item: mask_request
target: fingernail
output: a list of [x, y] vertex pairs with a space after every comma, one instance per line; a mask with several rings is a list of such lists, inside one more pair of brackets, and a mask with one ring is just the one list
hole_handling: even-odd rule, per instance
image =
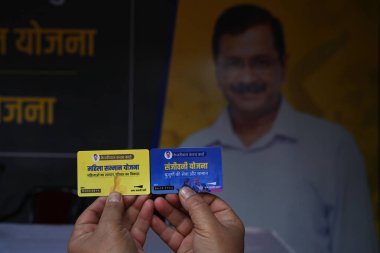
[[195, 194], [196, 194], [191, 188], [187, 187], [183, 187], [183, 189], [182, 187], [179, 193], [184, 199], [187, 199]]
[[111, 202], [120, 202], [121, 200], [121, 194], [117, 192], [114, 192], [110, 193], [110, 194], [108, 198], [108, 201]]

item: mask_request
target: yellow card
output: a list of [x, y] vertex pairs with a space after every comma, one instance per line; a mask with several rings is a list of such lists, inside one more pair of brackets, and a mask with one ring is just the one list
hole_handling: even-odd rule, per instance
[[119, 192], [123, 195], [145, 195], [150, 194], [150, 173], [149, 150], [145, 149], [138, 149], [134, 150], [124, 150], [80, 151], [77, 154], [77, 168], [78, 190], [78, 196], [83, 197], [108, 196], [110, 192], [115, 191]]

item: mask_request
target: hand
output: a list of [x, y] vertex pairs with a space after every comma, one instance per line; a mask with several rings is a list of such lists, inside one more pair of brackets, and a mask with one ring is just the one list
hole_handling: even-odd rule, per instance
[[150, 196], [126, 196], [122, 197], [118, 192], [113, 192], [107, 198], [101, 197], [94, 201], [79, 217], [74, 227], [68, 246], [69, 253], [94, 253], [99, 252], [126, 253], [132, 253], [143, 252], [143, 247], [148, 229], [149, 229], [154, 208], [152, 200], [148, 199]]
[[152, 228], [169, 247], [176, 252], [189, 252], [200, 253], [207, 252], [230, 253], [243, 253], [244, 249], [244, 227], [240, 219], [228, 205], [224, 201], [217, 197], [207, 193], [201, 194], [197, 194], [191, 189], [187, 187], [183, 187], [178, 195], [171, 194], [167, 195], [165, 199], [161, 197], [157, 198], [154, 202], [155, 209], [171, 223], [166, 225], [158, 216], [153, 216], [152, 223]]

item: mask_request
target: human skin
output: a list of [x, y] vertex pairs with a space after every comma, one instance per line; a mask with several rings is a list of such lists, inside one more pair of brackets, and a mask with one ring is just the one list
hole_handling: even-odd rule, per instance
[[285, 80], [286, 59], [282, 63], [274, 44], [274, 39], [270, 25], [256, 25], [239, 34], [222, 34], [220, 41], [218, 54], [215, 61], [216, 65], [216, 77], [220, 88], [224, 96], [228, 103], [234, 129], [245, 144], [249, 145], [269, 130], [274, 120], [279, 107], [281, 96], [281, 89]]
[[161, 197], [154, 200], [155, 209], [168, 220], [170, 224], [165, 223], [158, 216], [153, 216], [152, 223], [152, 228], [169, 247], [174, 251], [178, 253], [187, 252], [201, 253], [206, 252], [231, 253], [243, 253], [244, 249], [244, 227], [240, 219], [228, 205], [222, 200], [216, 196], [211, 194], [198, 194], [188, 187], [183, 187], [178, 195], [168, 194], [165, 198]]
[[95, 200], [80, 216], [75, 224], [68, 246], [68, 253], [101, 253], [105, 252], [114, 253], [142, 253], [148, 229], [149, 229], [154, 208], [152, 199], [151, 201], [148, 196], [126, 196], [122, 197], [119, 193], [113, 191], [108, 198], [102, 197]]

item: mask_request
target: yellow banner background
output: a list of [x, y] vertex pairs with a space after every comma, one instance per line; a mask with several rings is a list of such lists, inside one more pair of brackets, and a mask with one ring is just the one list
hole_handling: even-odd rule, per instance
[[[288, 74], [284, 92], [290, 103], [299, 110], [316, 115], [340, 124], [352, 133], [365, 157], [378, 229], [379, 229], [378, 152], [378, 15], [378, 0], [362, 1], [356, 0], [313, 1], [291, 0], [287, 1], [271, 0], [269, 1], [250, 1], [268, 9], [283, 22], [288, 58]], [[211, 124], [225, 105], [214, 78], [214, 68], [211, 55], [211, 37], [215, 20], [224, 9], [240, 2], [227, 0], [182, 0], [179, 4], [168, 82], [160, 146], [165, 147], [176, 147], [190, 134]]]

